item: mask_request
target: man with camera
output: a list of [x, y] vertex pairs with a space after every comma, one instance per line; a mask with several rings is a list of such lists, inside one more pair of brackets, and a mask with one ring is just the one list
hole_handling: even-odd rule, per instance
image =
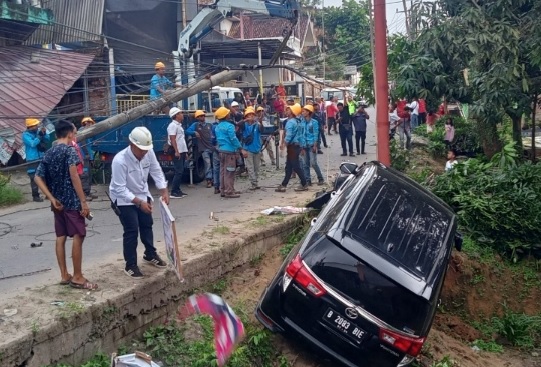
[[[44, 126], [39, 129], [40, 120], [33, 118], [26, 118], [25, 122], [27, 130], [22, 133], [22, 139], [25, 149], [26, 161], [29, 162], [35, 161], [42, 158], [47, 148], [47, 143], [51, 140]], [[37, 163], [34, 165], [30, 165], [27, 171], [30, 179], [30, 183], [33, 200], [35, 202], [43, 202], [43, 198], [40, 197], [38, 187], [34, 181], [35, 172], [36, 172]]]

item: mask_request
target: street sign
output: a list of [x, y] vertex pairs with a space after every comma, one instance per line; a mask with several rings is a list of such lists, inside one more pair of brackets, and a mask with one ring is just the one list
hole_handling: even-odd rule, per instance
[[344, 74], [347, 75], [355, 75], [357, 73], [357, 69], [355, 65], [349, 65], [344, 67]]

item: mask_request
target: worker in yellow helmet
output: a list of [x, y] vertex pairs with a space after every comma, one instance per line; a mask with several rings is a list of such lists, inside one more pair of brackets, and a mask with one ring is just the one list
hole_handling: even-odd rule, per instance
[[[79, 146], [83, 156], [83, 174], [80, 176], [83, 187], [83, 190], [86, 195], [88, 202], [99, 197], [91, 192], [92, 176], [92, 170], [95, 152], [92, 148], [92, 139], [89, 138], [84, 141], [78, 141]], [[95, 121], [90, 117], [86, 116], [81, 121], [81, 126], [79, 129], [79, 133], [95, 125]]]
[[[155, 100], [161, 98], [166, 94], [168, 90], [182, 86], [178, 83], [174, 83], [169, 80], [165, 75], [165, 64], [162, 62], [157, 62], [155, 65], [156, 74], [151, 78], [150, 93], [150, 100]], [[168, 114], [171, 106], [167, 105], [157, 112], [160, 114]]]
[[[50, 142], [50, 138], [45, 127], [40, 127], [40, 120], [35, 118], [26, 118], [25, 122], [26, 128], [22, 135], [22, 139], [25, 149], [25, 156], [26, 162], [36, 161], [42, 158], [48, 147], [48, 143]], [[40, 196], [38, 187], [34, 180], [35, 173], [39, 162], [34, 165], [30, 165], [27, 170], [29, 176], [33, 201], [37, 202], [41, 202], [44, 200]]]

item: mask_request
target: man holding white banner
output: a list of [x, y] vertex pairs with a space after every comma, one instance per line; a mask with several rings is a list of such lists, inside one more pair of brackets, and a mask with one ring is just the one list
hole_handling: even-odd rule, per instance
[[139, 234], [145, 247], [144, 261], [159, 268], [164, 268], [168, 265], [159, 257], [153, 242], [153, 220], [152, 216], [153, 200], [148, 185], [148, 178], [149, 174], [153, 179], [165, 204], [169, 204], [169, 196], [165, 177], [153, 150], [152, 135], [146, 127], [135, 127], [129, 135], [130, 145], [115, 155], [112, 164], [112, 177], [110, 185], [110, 195], [113, 205], [117, 206], [121, 223], [123, 227], [123, 252], [126, 263], [125, 273], [132, 278], [139, 278], [144, 277], [137, 264], [137, 247]]

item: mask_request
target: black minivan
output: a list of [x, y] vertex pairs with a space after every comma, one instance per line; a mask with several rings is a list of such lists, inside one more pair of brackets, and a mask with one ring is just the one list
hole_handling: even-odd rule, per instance
[[302, 241], [293, 249], [261, 297], [255, 313], [258, 320], [270, 330], [299, 336], [346, 366], [396, 367], [409, 365], [420, 352], [434, 318], [455, 237], [457, 218], [453, 210], [427, 190], [400, 173], [377, 162], [370, 162], [358, 167], [354, 166], [347, 178], [330, 196], [329, 200]]

